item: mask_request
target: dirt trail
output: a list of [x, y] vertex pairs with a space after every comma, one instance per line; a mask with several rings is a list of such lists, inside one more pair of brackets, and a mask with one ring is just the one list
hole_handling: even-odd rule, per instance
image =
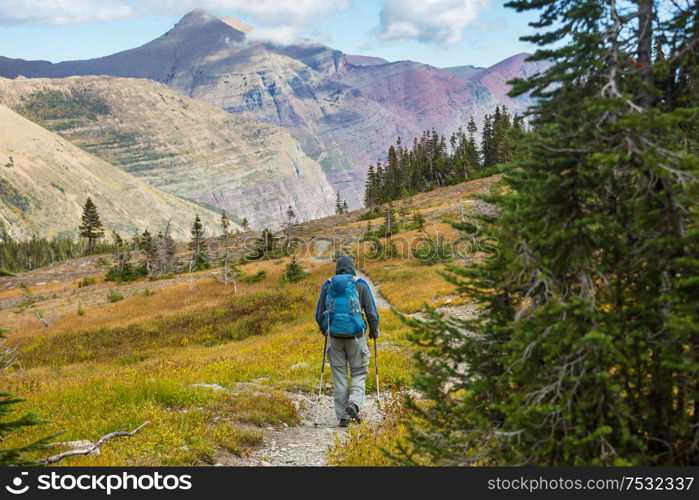
[[375, 304], [378, 310], [389, 309], [391, 308], [391, 304], [386, 299], [380, 292], [379, 288], [367, 275], [360, 271], [356, 269], [356, 275], [357, 277], [365, 280], [368, 284], [374, 298]]
[[[317, 395], [294, 393], [285, 393], [299, 408], [301, 422], [298, 426], [274, 428], [270, 427], [262, 429], [264, 436], [263, 445], [244, 458], [232, 455], [220, 457], [220, 465], [241, 466], [327, 466], [326, 453], [336, 439], [342, 440], [346, 435], [348, 429], [337, 427], [337, 421], [334, 412], [332, 395], [322, 394], [319, 408], [318, 427], [314, 427], [316, 401]], [[364, 420], [374, 424], [380, 421], [380, 412], [377, 408], [375, 395], [368, 395], [361, 415]]]

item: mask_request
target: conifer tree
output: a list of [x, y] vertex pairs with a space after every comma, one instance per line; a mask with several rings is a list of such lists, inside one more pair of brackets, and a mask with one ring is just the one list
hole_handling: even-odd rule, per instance
[[291, 205], [289, 205], [286, 212], [286, 220], [284, 225], [284, 229], [286, 234], [286, 238], [289, 239], [291, 238], [291, 233], [296, 222], [296, 214]]
[[415, 229], [420, 232], [424, 232], [425, 230], [425, 218], [423, 214], [422, 214], [420, 210], [417, 210], [413, 215], [413, 217], [412, 224]]
[[371, 209], [378, 205], [379, 201], [379, 185], [377, 175], [374, 166], [370, 164], [367, 174], [367, 179], [365, 183], [365, 191], [364, 204], [365, 208]]
[[144, 253], [144, 259], [143, 266], [146, 272], [146, 274], [151, 275], [155, 272], [155, 268], [157, 255], [157, 250], [156, 241], [148, 230], [145, 229], [140, 239], [140, 246]]
[[495, 164], [494, 136], [493, 121], [491, 115], [486, 114], [484, 118], [481, 140], [481, 146], [482, 164], [483, 168], [489, 168]]
[[222, 236], [227, 236], [229, 232], [230, 226], [230, 221], [228, 218], [225, 210], [222, 210], [221, 218], [221, 222]]
[[296, 282], [301, 280], [307, 277], [308, 273], [298, 261], [294, 255], [291, 260], [287, 265], [283, 274], [282, 275], [282, 280], [288, 282]]
[[481, 167], [480, 156], [475, 136], [478, 130], [477, 126], [472, 116], [468, 121], [467, 130], [468, 136], [466, 144], [466, 154], [465, 154], [468, 164], [472, 170], [476, 170]]
[[342, 201], [339, 190], [336, 194], [335, 211], [337, 215], [343, 214], [343, 206]]
[[265, 228], [260, 235], [254, 242], [251, 251], [243, 257], [243, 261], [255, 261], [279, 257], [281, 256], [283, 252], [279, 245], [279, 238], [269, 229]]
[[89, 196], [83, 207], [83, 212], [79, 229], [80, 236], [87, 239], [88, 243], [88, 253], [94, 252], [95, 242], [102, 237], [104, 233], [104, 229], [96, 206]]
[[[409, 461], [414, 453], [440, 464], [467, 464], [486, 459], [495, 464], [581, 465], [699, 465], [699, 389], [696, 375], [699, 364], [699, 231], [698, 180], [699, 64], [695, 55], [699, 36], [699, 12], [691, 2], [663, 3], [663, 16], [654, 16], [661, 2], [645, 0], [620, 6], [614, 1], [581, 3], [564, 0], [512, 0], [508, 5], [520, 11], [541, 10], [536, 33], [523, 39], [543, 46], [532, 58], [552, 62], [546, 70], [514, 85], [513, 95], [529, 92], [539, 100], [531, 111], [533, 131], [526, 141], [523, 161], [505, 177], [508, 188], [490, 198], [499, 206], [500, 218], [480, 216], [479, 228], [463, 223], [460, 229], [497, 242], [499, 258], [469, 267], [450, 265], [448, 276], [461, 292], [477, 299], [483, 314], [466, 322], [429, 312], [426, 321], [407, 320], [415, 327], [411, 338], [421, 346], [415, 385], [429, 402], [412, 408], [421, 423], [410, 426], [410, 448], [402, 450]], [[652, 62], [648, 56], [650, 41], [663, 37], [671, 38], [664, 61]]]
[[249, 228], [249, 222], [247, 218], [245, 217], [242, 218], [241, 225], [242, 227], [246, 232]]
[[191, 239], [189, 245], [190, 250], [192, 250], [192, 259], [190, 267], [190, 271], [194, 269], [199, 270], [206, 269], [208, 265], [204, 251], [204, 235], [203, 226], [198, 213], [195, 217], [191, 230]]

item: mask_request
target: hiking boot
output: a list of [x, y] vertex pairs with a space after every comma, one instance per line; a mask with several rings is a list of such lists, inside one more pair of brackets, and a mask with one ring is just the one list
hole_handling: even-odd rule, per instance
[[358, 423], [362, 422], [361, 421], [359, 415], [359, 410], [358, 406], [354, 403], [353, 402], [349, 402], [346, 408], [346, 413], [350, 416], [351, 420], [355, 421]]
[[344, 428], [349, 426], [349, 420], [345, 418], [341, 418], [339, 422], [338, 427], [340, 427]]

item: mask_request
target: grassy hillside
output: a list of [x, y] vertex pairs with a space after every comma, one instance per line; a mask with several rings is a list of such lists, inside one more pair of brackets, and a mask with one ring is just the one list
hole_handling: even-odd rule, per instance
[[[106, 443], [100, 455], [68, 458], [63, 465], [172, 465], [216, 463], [231, 455], [243, 457], [264, 444], [268, 427], [281, 429], [299, 424], [301, 407], [294, 394], [309, 394], [316, 390], [322, 340], [313, 319], [319, 286], [334, 270], [334, 263], [300, 255], [309, 277], [297, 283], [284, 283], [279, 280], [288, 258], [249, 263], [240, 268], [248, 276], [264, 269], [267, 277], [256, 283], [239, 283], [237, 289], [211, 279], [209, 271], [180, 275], [172, 279], [116, 285], [102, 280], [106, 270], [96, 257], [64, 262], [58, 266], [0, 279], [0, 325], [10, 330], [10, 343], [18, 347], [12, 368], [2, 375], [2, 389], [29, 399], [22, 407], [37, 411], [52, 423], [11, 436], [9, 444], [19, 444], [48, 433], [64, 430], [61, 441], [92, 440], [117, 429], [147, 425], [135, 436]], [[359, 255], [358, 263], [393, 305], [404, 312], [416, 312], [424, 301], [433, 304], [458, 303], [450, 285], [434, 273], [441, 265], [425, 265], [410, 257], [372, 260], [353, 239], [364, 232], [367, 222], [357, 212], [313, 221], [294, 228], [299, 239], [342, 234], [350, 243], [347, 249]], [[381, 380], [383, 391], [401, 391], [409, 389], [413, 360], [404, 325], [387, 310], [382, 310], [380, 348]], [[462, 199], [468, 211], [474, 202], [472, 195], [487, 188], [492, 178], [454, 186], [405, 200], [406, 221], [417, 208], [426, 216], [428, 232], [450, 230], [443, 220], [460, 216]], [[353, 451], [357, 429], [345, 451], [333, 450], [332, 462], [358, 463]], [[393, 236], [407, 242], [417, 237], [417, 231], [404, 231]], [[371, 454], [358, 461], [371, 464], [377, 458]], [[367, 391], [374, 391], [374, 377], [369, 377]], [[49, 327], [44, 327], [38, 316], [48, 319]], [[40, 455], [57, 453], [53, 448]], [[228, 390], [199, 384], [218, 385]]]

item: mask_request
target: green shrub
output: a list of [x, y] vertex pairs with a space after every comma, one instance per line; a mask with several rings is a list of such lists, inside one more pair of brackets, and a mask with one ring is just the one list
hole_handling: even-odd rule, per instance
[[444, 239], [443, 235], [439, 234], [434, 237], [425, 237], [417, 240], [417, 246], [412, 251], [412, 256], [417, 260], [426, 265], [432, 265], [445, 262], [453, 261], [455, 256], [453, 246], [449, 242]]
[[120, 301], [124, 299], [124, 296], [119, 292], [115, 290], [110, 290], [110, 291], [107, 295], [107, 297], [108, 301], [113, 303], [116, 302]]
[[121, 327], [97, 328], [48, 336], [37, 337], [30, 344], [23, 347], [19, 355], [23, 365], [27, 367], [47, 364], [58, 365], [92, 360], [101, 361], [110, 361], [122, 356], [134, 356], [155, 347], [179, 347], [190, 344], [212, 345], [245, 339], [249, 337], [270, 334], [275, 326], [288, 324], [298, 318], [300, 308], [311, 310], [314, 298], [296, 289], [266, 290], [244, 296], [237, 296], [224, 306], [212, 307]]
[[370, 220], [383, 216], [383, 215], [380, 210], [376, 207], [361, 214], [361, 215], [357, 217], [357, 221], [361, 221]]
[[377, 237], [373, 236], [363, 240], [371, 242], [371, 250], [367, 253], [367, 257], [372, 260], [389, 260], [399, 255], [398, 250], [394, 242], [389, 239], [386, 243]]
[[128, 282], [135, 281], [147, 275], [147, 272], [144, 266], [134, 266], [128, 263], [123, 266], [121, 271], [114, 265], [107, 273], [105, 277], [105, 281], [111, 281], [119, 283], [122, 282]]
[[78, 287], [80, 288], [89, 286], [94, 285], [96, 284], [96, 280], [92, 277], [86, 276], [78, 283]]
[[169, 272], [160, 273], [150, 276], [150, 281], [155, 281], [174, 278], [176, 276], [174, 272], [173, 271], [169, 271]]
[[245, 283], [256, 283], [261, 281], [265, 278], [267, 274], [265, 270], [258, 270], [256, 274], [250, 275], [243, 274], [239, 276], [239, 281]]

